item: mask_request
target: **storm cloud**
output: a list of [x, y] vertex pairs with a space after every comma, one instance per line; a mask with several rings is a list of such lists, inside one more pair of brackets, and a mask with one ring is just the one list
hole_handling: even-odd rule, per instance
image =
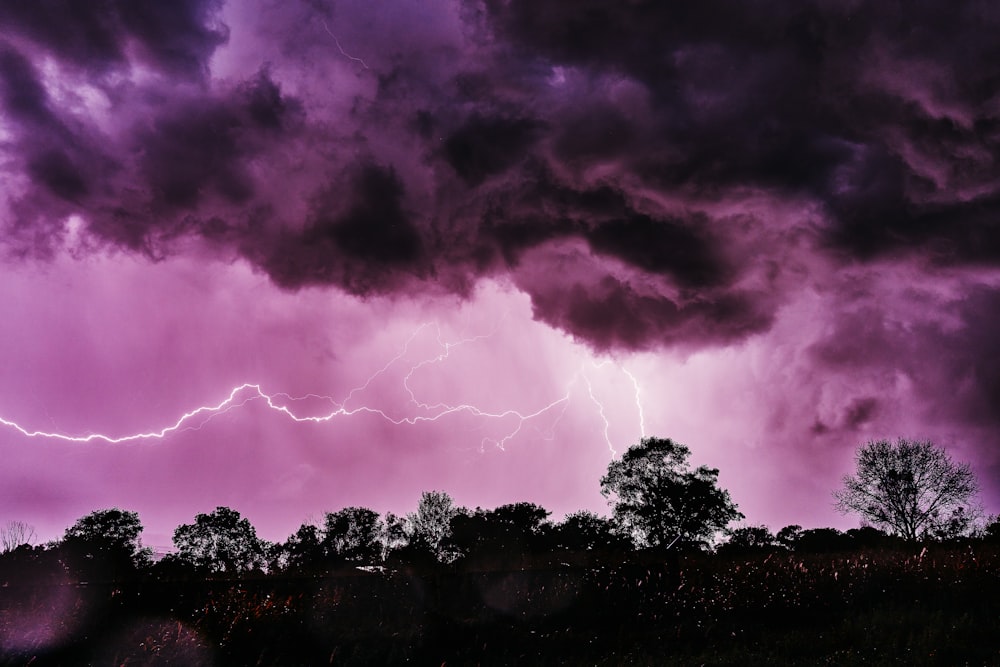
[[[15, 266], [123, 257], [142, 265], [193, 262], [210, 279], [214, 271], [247, 271], [290, 299], [324, 293], [363, 304], [471, 303], [496, 285], [529, 299], [528, 316], [603, 358], [674, 359], [673, 371], [695, 387], [694, 368], [713, 379], [715, 389], [671, 416], [670, 429], [692, 414], [724, 409], [701, 425], [714, 439], [743, 441], [733, 410], [779, 453], [795, 452], [785, 469], [807, 477], [806, 451], [841, 452], [865, 437], [928, 436], [962, 447], [990, 475], [1000, 467], [1000, 372], [993, 349], [1000, 327], [1000, 9], [983, 3], [777, 2], [624, 3], [601, 0], [430, 0], [421, 3], [303, 0], [284, 2], [38, 0], [0, 4], [0, 217], [4, 261]], [[731, 454], [749, 467], [751, 455]]]
[[[359, 295], [426, 290], [465, 293], [481, 278], [508, 275], [535, 298], [537, 316], [598, 348], [645, 349], [689, 341], [729, 342], [765, 329], [789, 287], [771, 278], [783, 252], [750, 248], [721, 209], [761, 194], [799, 206], [801, 218], [773, 239], [779, 245], [806, 238], [809, 251], [841, 263], [902, 256], [943, 266], [995, 265], [1000, 256], [997, 233], [998, 51], [988, 29], [998, 18], [979, 4], [893, 8], [875, 3], [795, 3], [785, 7], [704, 3], [696, 8], [658, 3], [478, 2], [428, 4], [419, 17], [339, 2], [232, 7], [228, 19], [220, 2], [180, 3], [13, 3], [0, 12], [7, 36], [0, 65], [7, 133], [7, 238], [11, 253], [44, 253], [59, 245], [66, 218], [80, 216], [92, 241], [157, 257], [181, 251], [198, 238], [222, 255], [244, 256], [286, 289], [325, 283]], [[576, 238], [590, 247], [584, 275], [541, 287], [523, 274], [541, 270], [527, 265]], [[230, 20], [243, 29], [266, 22], [284, 29], [245, 37], [261, 58], [242, 79], [213, 71], [213, 57], [231, 38]], [[641, 295], [618, 275], [624, 269], [647, 286]], [[750, 224], [770, 228], [765, 212], [755, 211]], [[621, 316], [590, 317], [601, 309]]]

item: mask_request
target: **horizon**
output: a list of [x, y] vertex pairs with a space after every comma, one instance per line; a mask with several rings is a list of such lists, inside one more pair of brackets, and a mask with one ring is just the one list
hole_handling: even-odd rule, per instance
[[784, 8], [627, 5], [509, 2], [226, 2], [134, 3], [83, 4], [64, 17], [49, 2], [0, 4], [0, 364], [0, 522], [23, 520], [51, 541], [87, 512], [112, 507], [139, 512], [150, 544], [168, 545], [173, 528], [221, 505], [240, 511], [266, 540], [282, 541], [305, 521], [350, 505], [403, 514], [414, 509], [422, 491], [443, 490], [466, 508], [532, 501], [560, 517], [580, 509], [609, 514], [598, 484], [612, 458], [648, 435], [690, 446], [692, 466], [712, 466], [750, 525], [852, 528], [858, 519], [835, 512], [832, 497], [861, 443], [880, 438], [929, 439], [974, 469], [986, 515], [1000, 514], [1000, 137], [1000, 60], [994, 57], [1000, 11], [971, 3], [902, 9], [863, 1], [844, 8], [819, 1]]

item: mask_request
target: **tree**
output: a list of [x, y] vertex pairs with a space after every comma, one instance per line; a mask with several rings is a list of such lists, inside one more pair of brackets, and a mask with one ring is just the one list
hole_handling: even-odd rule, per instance
[[191, 564], [199, 569], [217, 573], [235, 574], [248, 572], [263, 567], [265, 560], [266, 544], [258, 538], [254, 527], [235, 510], [221, 506], [209, 514], [197, 514], [194, 524], [183, 524], [174, 531], [173, 541], [178, 551], [178, 558]]
[[586, 510], [568, 514], [562, 522], [554, 526], [552, 539], [555, 547], [572, 553], [616, 551], [625, 551], [632, 547], [628, 536], [622, 535], [613, 521]]
[[966, 529], [970, 520], [969, 504], [978, 491], [978, 485], [969, 465], [954, 462], [944, 450], [928, 441], [912, 441], [901, 438], [894, 443], [887, 440], [869, 441], [856, 451], [857, 474], [843, 477], [843, 488], [835, 492], [836, 506], [841, 513], [856, 513], [872, 524], [911, 541], [930, 537], [949, 536]]
[[347, 562], [358, 565], [369, 565], [381, 562], [383, 526], [378, 513], [370, 509], [359, 507], [348, 507], [334, 513], [326, 513], [325, 518], [323, 540], [322, 544], [327, 557], [335, 561]]
[[16, 520], [10, 520], [2, 527], [0, 527], [0, 554], [4, 553], [8, 553], [23, 545], [31, 545], [35, 538], [35, 531], [34, 527], [22, 521]]
[[794, 551], [805, 553], [827, 553], [852, 550], [854, 546], [852, 539], [838, 529], [824, 528], [805, 529], [799, 533], [794, 544]]
[[987, 519], [987, 524], [982, 531], [982, 538], [989, 543], [1000, 544], [1000, 514]]
[[407, 519], [388, 511], [383, 518], [384, 530], [382, 549], [382, 560], [384, 561], [388, 558], [389, 554], [406, 546], [409, 542], [406, 531], [407, 527]]
[[148, 563], [151, 551], [142, 547], [140, 538], [143, 528], [137, 512], [112, 508], [92, 512], [79, 519], [65, 531], [61, 547], [65, 551], [74, 553], [80, 558], [90, 560], [104, 560], [140, 568]]
[[720, 548], [721, 553], [743, 554], [770, 550], [778, 544], [776, 536], [772, 535], [768, 527], [763, 525], [755, 526], [741, 526], [727, 531], [728, 539]]
[[269, 571], [294, 571], [298, 572], [309, 571], [313, 569], [323, 561], [323, 552], [319, 529], [314, 524], [304, 524], [283, 543], [274, 545], [270, 555]]
[[453, 518], [466, 510], [455, 505], [450, 495], [442, 491], [422, 492], [416, 513], [409, 513], [406, 518], [409, 541], [414, 549], [426, 549], [439, 561], [449, 560], [449, 555], [442, 545], [445, 540], [451, 533], [450, 523]]
[[796, 524], [791, 524], [784, 527], [778, 531], [775, 537], [777, 544], [789, 550], [793, 550], [797, 542], [803, 531], [803, 526]]
[[528, 502], [520, 502], [500, 506], [492, 510], [477, 508], [474, 512], [457, 514], [451, 521], [451, 534], [443, 543], [444, 548], [453, 550], [457, 556], [469, 558], [479, 564], [493, 566], [502, 565], [512, 567], [527, 556], [543, 550], [547, 531], [550, 527], [547, 518], [550, 512], [542, 507]]
[[687, 461], [690, 455], [690, 448], [670, 440], [652, 437], [643, 439], [624, 453], [621, 458], [610, 463], [607, 474], [601, 479], [601, 492], [612, 504], [614, 518], [642, 544], [652, 546], [669, 545], [678, 540], [690, 543], [703, 543], [732, 521], [744, 518], [726, 491], [717, 486], [718, 470], [703, 466], [691, 471]]

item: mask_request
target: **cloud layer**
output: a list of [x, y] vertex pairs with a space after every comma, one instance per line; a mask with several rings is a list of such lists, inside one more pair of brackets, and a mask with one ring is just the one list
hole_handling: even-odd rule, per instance
[[155, 261], [186, 255], [212, 262], [244, 261], [289, 295], [316, 286], [365, 299], [472, 298], [483, 281], [498, 281], [529, 295], [533, 317], [600, 353], [698, 354], [742, 347], [792, 368], [767, 370], [769, 428], [787, 441], [830, 442], [912, 425], [963, 444], [992, 477], [998, 471], [1000, 368], [992, 359], [1000, 323], [997, 266], [1000, 261], [1000, 11], [977, 2], [896, 4], [875, 2], [697, 3], [489, 0], [409, 3], [313, 2], [257, 3], [41, 0], [0, 6], [0, 140], [4, 249], [8, 261], [121, 252]]

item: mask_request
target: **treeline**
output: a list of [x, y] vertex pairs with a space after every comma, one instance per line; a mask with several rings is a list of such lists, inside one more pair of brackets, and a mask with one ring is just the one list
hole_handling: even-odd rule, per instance
[[[28, 544], [34, 531], [17, 520], [0, 529], [0, 582], [42, 576], [88, 581], [116, 580], [141, 574], [166, 579], [247, 575], [314, 575], [346, 568], [430, 568], [439, 566], [514, 570], [552, 564], [588, 565], [618, 561], [629, 553], [701, 550], [732, 554], [777, 551], [820, 553], [866, 549], [892, 549], [917, 540], [1000, 540], [1000, 519], [978, 527], [963, 504], [977, 488], [968, 466], [954, 464], [932, 443], [875, 441], [859, 448], [859, 476], [845, 478], [846, 490], [835, 493], [841, 504], [855, 496], [863, 499], [861, 517], [874, 520], [890, 530], [869, 526], [843, 532], [830, 528], [808, 529], [793, 524], [773, 533], [765, 526], [730, 526], [744, 517], [725, 489], [718, 487], [718, 470], [703, 466], [693, 469], [689, 466], [690, 449], [669, 439], [645, 438], [611, 463], [599, 484], [612, 509], [610, 518], [581, 510], [553, 523], [548, 509], [522, 501], [490, 509], [458, 507], [445, 491], [424, 492], [414, 512], [402, 516], [354, 506], [326, 513], [322, 522], [303, 524], [283, 542], [270, 543], [259, 538], [253, 525], [232, 508], [220, 507], [176, 528], [173, 535], [174, 552], [157, 559], [139, 542], [143, 528], [137, 513], [116, 508], [92, 512], [67, 529], [62, 539], [37, 548]], [[943, 490], [917, 483], [924, 478], [949, 481]], [[923, 512], [920, 502], [932, 502], [932, 508]]]
[[[91, 512], [65, 531], [63, 539], [42, 545], [19, 544], [0, 554], [0, 587], [36, 582], [113, 582], [145, 577], [164, 580], [258, 576], [320, 575], [354, 569], [430, 570], [434, 568], [510, 571], [550, 567], [595, 567], [636, 557], [658, 558], [694, 551], [708, 555], [797, 554], [822, 554], [905, 549], [910, 542], [870, 526], [841, 531], [831, 528], [804, 529], [794, 524], [773, 533], [765, 526], [742, 526], [727, 530], [724, 540], [712, 548], [689, 542], [643, 547], [613, 520], [587, 511], [574, 512], [560, 522], [551, 522], [549, 512], [536, 504], [521, 502], [486, 510], [457, 507], [447, 492], [423, 492], [416, 511], [403, 517], [353, 506], [326, 514], [322, 525], [304, 524], [283, 542], [271, 543], [259, 538], [252, 524], [235, 510], [222, 506], [174, 530], [175, 551], [158, 558], [140, 542], [142, 526], [137, 513], [116, 508]], [[995, 521], [974, 534], [945, 541], [952, 544], [1000, 544], [1000, 521]]]
[[[414, 511], [402, 516], [352, 506], [325, 514], [321, 522], [304, 524], [281, 543], [262, 541], [250, 521], [226, 506], [198, 516], [173, 531], [174, 552], [157, 559], [141, 542], [142, 525], [137, 513], [117, 508], [95, 511], [79, 519], [54, 543], [32, 547], [30, 526], [14, 521], [0, 539], [0, 666], [100, 664], [188, 665], [561, 664], [629, 665], [1000, 664], [995, 602], [1000, 596], [1000, 520], [972, 528], [962, 507], [936, 515], [926, 512], [906, 519], [907, 531], [863, 527], [843, 532], [829, 528], [730, 526], [744, 517], [717, 481], [717, 469], [688, 467], [686, 446], [650, 437], [612, 462], [600, 483], [612, 510], [610, 518], [582, 510], [556, 523], [545, 508], [524, 501], [489, 509], [460, 507], [442, 490], [423, 493]], [[892, 490], [908, 493], [906, 473], [891, 472]]]
[[1000, 595], [1000, 524], [977, 536], [915, 544], [873, 528], [849, 530], [784, 528], [775, 535], [759, 525], [734, 529], [724, 543], [709, 552], [691, 543], [639, 547], [608, 519], [581, 511], [553, 524], [544, 509], [526, 502], [473, 512], [454, 507], [443, 492], [424, 493], [417, 511], [397, 521], [357, 507], [327, 514], [321, 526], [305, 525], [282, 543], [268, 544], [256, 538], [251, 524], [232, 509], [220, 508], [176, 529], [177, 552], [154, 562], [138, 541], [140, 525], [135, 513], [115, 509], [94, 512], [76, 522], [59, 542], [37, 548], [26, 544], [0, 556], [0, 665], [215, 665], [564, 664], [627, 665], [999, 664], [996, 601]]

